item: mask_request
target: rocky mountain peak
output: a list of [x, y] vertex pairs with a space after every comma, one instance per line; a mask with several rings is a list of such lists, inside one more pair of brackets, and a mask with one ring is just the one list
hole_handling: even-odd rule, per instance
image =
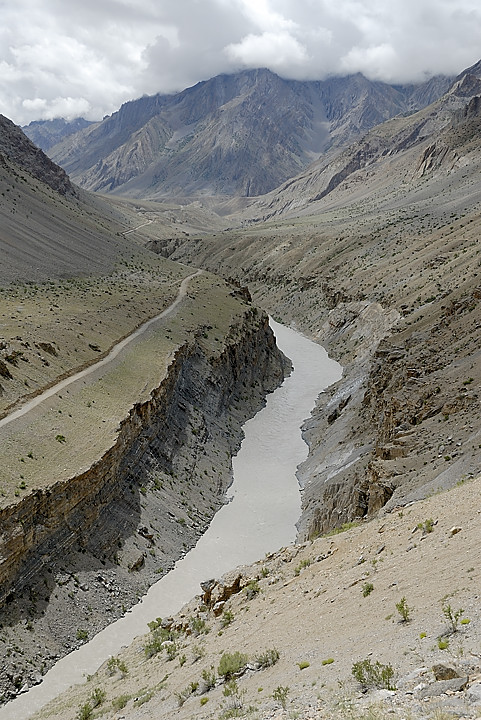
[[267, 69], [259, 68], [228, 75], [224, 74], [199, 83], [177, 94], [147, 96], [124, 104], [118, 111], [101, 122], [88, 127], [50, 150], [51, 157], [63, 167], [79, 185], [91, 190], [153, 198], [180, 196], [253, 196], [265, 194], [296, 175], [329, 150], [333, 152], [353, 142], [372, 127], [394, 116], [418, 109], [444, 92], [450, 81], [430, 83], [425, 92], [414, 86], [397, 87], [369, 80], [359, 73], [348, 77], [331, 77], [324, 81], [304, 82], [284, 79]]
[[0, 154], [20, 167], [61, 194], [75, 195], [75, 190], [64, 170], [57, 165], [24, 134], [21, 129], [6, 117], [0, 114]]

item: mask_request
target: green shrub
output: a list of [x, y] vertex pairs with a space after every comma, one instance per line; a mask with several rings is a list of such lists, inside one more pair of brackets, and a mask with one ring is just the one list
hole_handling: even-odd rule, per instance
[[205, 689], [205, 693], [211, 689], [215, 686], [216, 679], [216, 675], [214, 671], [213, 667], [209, 670], [205, 668], [202, 672], [202, 679], [204, 683]]
[[280, 703], [283, 709], [286, 709], [287, 702], [288, 698], [289, 688], [288, 686], [279, 686], [273, 691], [272, 696], [274, 700]]
[[369, 596], [374, 589], [374, 585], [371, 583], [364, 583], [362, 590], [363, 597], [365, 597]]
[[295, 569], [295, 575], [298, 576], [303, 569], [310, 566], [311, 562], [312, 561], [308, 558], [301, 560], [300, 562]]
[[224, 677], [227, 681], [236, 673], [243, 670], [248, 661], [248, 656], [236, 650], [234, 653], [224, 653], [221, 657], [217, 671], [219, 676]]
[[175, 642], [173, 641], [168, 641], [164, 646], [168, 660], [172, 660], [176, 657], [177, 653], [177, 646]]
[[334, 663], [334, 658], [326, 658], [328, 659], [324, 659], [321, 664], [324, 666], [327, 665]]
[[147, 642], [144, 648], [144, 651], [147, 658], [149, 658], [155, 655], [160, 652], [163, 648], [163, 643], [164, 641], [160, 635], [154, 632], [151, 637]]
[[162, 621], [162, 619], [163, 618], [159, 617], [154, 620], [148, 623], [149, 630], [152, 632], [161, 627]]
[[222, 717], [238, 717], [237, 713], [243, 706], [243, 701], [247, 691], [245, 690], [240, 690], [238, 685], [235, 679], [231, 679], [226, 682], [223, 691], [225, 697], [229, 698], [228, 711]]
[[260, 669], [264, 669], [271, 666], [275, 665], [279, 659], [280, 655], [279, 652], [276, 648], [272, 648], [267, 650], [260, 654], [256, 656], [255, 661], [260, 667]]
[[78, 628], [76, 634], [76, 639], [80, 641], [84, 641], [88, 640], [88, 632], [84, 629]]
[[[421, 530], [422, 530], [423, 535], [433, 532], [434, 528], [434, 524], [435, 524], [432, 518], [428, 518], [430, 519], [426, 519], [423, 523], [418, 523], [417, 528]], [[450, 459], [449, 455], [447, 459]]]
[[77, 719], [80, 720], [90, 720], [92, 717], [93, 713], [93, 709], [91, 705], [88, 702], [81, 706], [77, 715]]
[[308, 668], [310, 665], [311, 664], [307, 661], [302, 661], [298, 663], [297, 663], [300, 670], [302, 670]]
[[93, 708], [99, 707], [104, 701], [106, 697], [106, 692], [103, 690], [99, 688], [95, 688], [90, 697], [91, 697], [92, 704]]
[[447, 621], [449, 626], [450, 632], [454, 633], [457, 632], [457, 627], [461, 617], [465, 611], [463, 609], [459, 609], [455, 611], [452, 609], [450, 604], [442, 606], [442, 611]]
[[117, 711], [123, 709], [127, 704], [130, 699], [130, 696], [126, 694], [123, 694], [112, 700], [112, 706], [115, 711]]
[[369, 658], [355, 663], [352, 665], [352, 673], [354, 677], [360, 684], [364, 691], [373, 688], [393, 690], [395, 689], [392, 683], [394, 672], [391, 665], [384, 665], [377, 661], [373, 664]]
[[125, 662], [116, 657], [110, 657], [107, 663], [107, 670], [109, 675], [114, 675], [117, 670], [121, 673], [123, 677], [128, 674], [128, 670], [127, 666]]
[[221, 624], [224, 629], [226, 627], [233, 622], [234, 618], [234, 614], [229, 610], [224, 610], [221, 619]]
[[401, 617], [401, 622], [408, 622], [410, 619], [410, 613], [412, 609], [407, 604], [406, 598], [403, 596], [400, 601], [396, 604], [396, 608], [398, 612]]
[[157, 623], [157, 621], [152, 621], [149, 625], [151, 631], [144, 649], [146, 657], [149, 658], [155, 655], [164, 649], [164, 643], [168, 642], [173, 643], [175, 652], [169, 651], [169, 645], [165, 646], [170, 660], [175, 657], [176, 651], [175, 641], [179, 634], [170, 629], [161, 628]]
[[244, 589], [244, 591], [246, 595], [248, 600], [252, 599], [254, 597], [260, 592], [260, 588], [259, 584], [257, 580], [251, 580]]
[[189, 626], [194, 636], [198, 636], [200, 634], [207, 634], [209, 631], [206, 621], [202, 618], [197, 616], [189, 618]]

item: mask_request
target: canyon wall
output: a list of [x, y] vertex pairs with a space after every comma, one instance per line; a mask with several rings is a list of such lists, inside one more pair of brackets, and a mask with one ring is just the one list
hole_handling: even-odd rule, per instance
[[[235, 452], [241, 439], [240, 424], [259, 409], [266, 393], [273, 390], [283, 380], [284, 362], [277, 348], [266, 317], [251, 309], [246, 313], [243, 326], [228, 338], [222, 355], [208, 357], [199, 339], [179, 348], [165, 378], [152, 392], [148, 401], [134, 406], [121, 424], [115, 444], [88, 470], [64, 482], [53, 482], [47, 490], [34, 491], [17, 503], [3, 509], [0, 514], [0, 523], [3, 531], [0, 537], [0, 598], [3, 602], [12, 590], [20, 588], [50, 560], [76, 544], [83, 548], [91, 542], [91, 530], [101, 517], [108, 515], [125, 490], [125, 485], [140, 484], [154, 461], [164, 472], [178, 467], [179, 456], [194, 457], [208, 445], [223, 440], [231, 452]], [[109, 541], [103, 549], [106, 554], [113, 543], [121, 539], [124, 528], [117, 521], [115, 533], [108, 533]], [[214, 486], [214, 496], [226, 489], [226, 479], [222, 478]], [[192, 428], [195, 412], [197, 417]]]
[[[202, 331], [178, 349], [163, 380], [153, 389], [147, 401], [134, 405], [121, 423], [115, 442], [92, 467], [65, 482], [53, 481], [48, 489], [33, 491], [29, 495], [4, 509], [0, 516], [0, 584], [2, 605], [0, 620], [5, 631], [0, 640], [0, 653], [4, 648], [8, 667], [0, 689], [6, 700], [22, 688], [40, 680], [39, 671], [43, 672], [61, 655], [79, 645], [68, 616], [74, 609], [76, 622], [91, 635], [122, 614], [197, 541], [224, 500], [224, 493], [232, 479], [231, 458], [242, 442], [242, 424], [263, 406], [266, 394], [279, 386], [290, 366], [277, 347], [266, 316], [247, 304], [241, 319], [231, 326], [221, 345], [213, 345]], [[37, 652], [29, 666], [19, 649], [34, 636], [42, 637], [45, 647]]]

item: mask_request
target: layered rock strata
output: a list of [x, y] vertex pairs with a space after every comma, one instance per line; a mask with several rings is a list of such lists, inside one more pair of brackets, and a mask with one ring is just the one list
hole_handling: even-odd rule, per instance
[[[9, 656], [7, 672], [0, 689], [6, 700], [27, 684], [38, 681], [41, 673], [57, 658], [83, 641], [77, 629], [87, 627], [89, 636], [123, 612], [199, 538], [220, 505], [231, 478], [231, 459], [242, 439], [241, 425], [262, 406], [266, 394], [280, 384], [286, 372], [287, 362], [277, 348], [266, 317], [247, 304], [242, 321], [231, 327], [220, 351], [212, 351], [201, 333], [178, 349], [164, 379], [152, 391], [148, 400], [135, 405], [121, 423], [115, 443], [86, 471], [64, 482], [53, 482], [46, 490], [38, 490], [0, 512], [1, 596], [4, 608], [0, 613], [0, 622], [9, 627], [0, 640], [0, 654]], [[30, 645], [33, 635], [42, 640], [28, 667], [21, 648]], [[68, 605], [75, 614], [76, 630], [68, 620]]]

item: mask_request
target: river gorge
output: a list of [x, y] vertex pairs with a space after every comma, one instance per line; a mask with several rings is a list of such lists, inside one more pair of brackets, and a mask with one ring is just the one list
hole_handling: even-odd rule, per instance
[[211, 577], [218, 577], [236, 566], [250, 562], [295, 540], [301, 504], [296, 472], [298, 465], [307, 457], [308, 449], [301, 436], [301, 425], [309, 415], [320, 391], [341, 377], [341, 367], [329, 358], [324, 349], [292, 330], [271, 321], [280, 349], [292, 360], [294, 369], [282, 386], [268, 396], [266, 406], [244, 425], [244, 439], [239, 452], [233, 461], [234, 481], [227, 493], [229, 502], [220, 509], [194, 549], [176, 563], [175, 568], [154, 585], [138, 604], [122, 618], [106, 628], [85, 645], [61, 660], [49, 671], [41, 683], [2, 708], [0, 714], [2, 720], [28, 716], [71, 684], [80, 682], [110, 656], [115, 654], [136, 636], [147, 630], [147, 623], [155, 617], [169, 615], [177, 611], [194, 595], [199, 592], [199, 584]]

